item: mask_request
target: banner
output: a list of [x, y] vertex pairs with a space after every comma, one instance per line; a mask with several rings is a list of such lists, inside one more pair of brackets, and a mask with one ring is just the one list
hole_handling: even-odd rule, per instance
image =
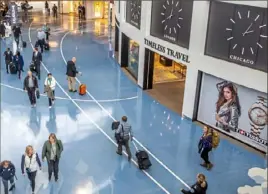
[[244, 142], [262, 151], [267, 152], [267, 127], [268, 121], [267, 94], [251, 89], [239, 85], [207, 74], [203, 74], [198, 111], [198, 120]]

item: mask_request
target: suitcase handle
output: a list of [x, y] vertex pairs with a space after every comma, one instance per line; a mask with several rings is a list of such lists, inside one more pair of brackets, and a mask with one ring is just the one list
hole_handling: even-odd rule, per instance
[[132, 141], [133, 144], [137, 152], [138, 151], [139, 151], [137, 146], [136, 145], [134, 141]]

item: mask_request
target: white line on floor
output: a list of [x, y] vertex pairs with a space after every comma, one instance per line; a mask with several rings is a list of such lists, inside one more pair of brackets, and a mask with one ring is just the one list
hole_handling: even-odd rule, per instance
[[[100, 130], [103, 134], [104, 135], [116, 146], [117, 146], [117, 144], [102, 128], [86, 113], [72, 98], [56, 80], [56, 83], [58, 86], [63, 92], [73, 103], [89, 120], [92, 124], [94, 124], [96, 128]], [[170, 192], [166, 189], [157, 181], [147, 172], [144, 170], [142, 170], [153, 182], [167, 194], [170, 194]], [[34, 49], [34, 47], [31, 41], [31, 34], [30, 36], [31, 31], [31, 27], [33, 22], [30, 23], [28, 32], [29, 40], [29, 41], [33, 49]], [[41, 63], [42, 65], [45, 70], [49, 73], [49, 71], [46, 67], [42, 61]], [[136, 161], [132, 158], [131, 161], [137, 166], [138, 166]], [[123, 154], [127, 156], [126, 152], [124, 150]]]
[[[177, 175], [170, 169], [161, 161], [151, 152], [144, 146], [134, 137], [133, 140], [147, 152], [162, 166], [172, 175], [185, 186], [190, 189], [191, 189], [189, 185], [185, 182]], [[116, 120], [102, 105], [96, 100], [92, 94], [87, 91], [87, 93], [95, 102], [109, 117], [115, 121], [117, 121]], [[61, 40], [60, 47], [61, 54], [63, 59], [65, 63], [66, 66], [67, 64], [67, 62], [65, 58], [63, 53], [62, 48], [63, 41], [65, 38], [71, 31], [65, 33]], [[76, 79], [79, 84], [81, 84], [81, 83], [77, 77]]]
[[[100, 102], [113, 102], [124, 101], [129, 100], [136, 99], [139, 97], [137, 96], [133, 96], [135, 97], [131, 97], [119, 99], [115, 99], [101, 100], [97, 100]], [[24, 92], [24, 90], [20, 88], [14, 87], [13, 86], [1, 83], [0, 84], [0, 85], [16, 90], [23, 92]], [[74, 101], [81, 102], [96, 102], [93, 100], [77, 99], [73, 98]], [[59, 97], [55, 97], [56, 99], [65, 100], [70, 100], [69, 98]], [[45, 94], [40, 94], [40, 96], [47, 97], [47, 95]]]

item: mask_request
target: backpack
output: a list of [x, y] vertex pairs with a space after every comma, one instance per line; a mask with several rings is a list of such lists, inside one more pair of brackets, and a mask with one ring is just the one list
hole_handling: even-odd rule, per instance
[[217, 131], [213, 130], [212, 131], [212, 146], [213, 148], [217, 148], [220, 142], [220, 137]]

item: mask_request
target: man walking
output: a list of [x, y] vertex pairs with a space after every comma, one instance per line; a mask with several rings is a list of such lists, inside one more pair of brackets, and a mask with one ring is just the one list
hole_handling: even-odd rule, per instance
[[6, 72], [9, 73], [9, 65], [12, 61], [13, 57], [13, 54], [11, 50], [10, 52], [10, 48], [6, 48], [8, 49], [4, 52], [5, 61], [6, 65]]
[[122, 155], [122, 146], [124, 146], [128, 155], [128, 159], [130, 162], [132, 155], [131, 157], [131, 153], [129, 145], [129, 140], [131, 139], [132, 142], [133, 133], [132, 135], [132, 128], [130, 124], [128, 123], [127, 122], [127, 118], [128, 117], [124, 116], [122, 117], [122, 121], [119, 126], [116, 132], [120, 137], [121, 141], [118, 142], [118, 148], [116, 153], [120, 155]]
[[17, 25], [13, 27], [13, 31], [14, 39], [17, 45], [17, 48], [19, 48], [19, 39], [21, 35], [21, 29], [18, 24]]
[[77, 90], [75, 88], [76, 79], [76, 75], [79, 74], [81, 75], [81, 72], [78, 72], [75, 65], [76, 59], [77, 58], [73, 57], [72, 60], [67, 62], [67, 68], [66, 73], [68, 82], [69, 92], [77, 92]]
[[56, 18], [57, 18], [57, 6], [54, 4], [52, 8], [53, 13], [53, 17]]
[[37, 47], [35, 47], [34, 50], [32, 58], [32, 60], [35, 66], [36, 73], [38, 77], [39, 81], [40, 80], [41, 72], [40, 73], [40, 68], [42, 60], [42, 54], [39, 52]]
[[45, 42], [46, 35], [44, 31], [41, 29], [39, 29], [37, 33], [38, 45], [39, 45], [41, 49], [41, 53], [43, 53], [43, 50]]
[[38, 82], [36, 77], [32, 75], [32, 72], [30, 71], [28, 71], [28, 75], [27, 76], [24, 80], [24, 89], [28, 94], [30, 102], [32, 106], [32, 107], [36, 107], [36, 92], [38, 89]]

